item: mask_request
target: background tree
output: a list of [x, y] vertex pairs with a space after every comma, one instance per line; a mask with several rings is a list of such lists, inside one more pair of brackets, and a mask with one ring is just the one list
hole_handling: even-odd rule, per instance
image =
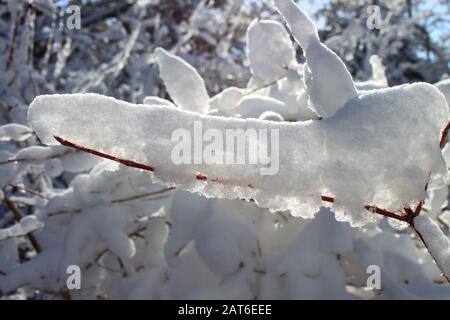
[[[332, 0], [316, 13], [316, 17], [322, 19], [325, 26], [321, 32], [321, 36], [325, 39], [328, 46], [344, 59], [351, 72], [356, 78], [367, 79], [370, 73], [369, 60], [370, 56], [375, 54], [380, 56], [386, 69], [386, 74], [390, 85], [396, 85], [410, 82], [423, 81], [431, 83], [439, 81], [444, 75], [448, 76], [450, 56], [449, 47], [449, 32], [450, 6], [448, 0], [438, 1], [424, 1], [420, 0], [402, 1], [380, 1], [366, 0], [362, 1], [350, 0]], [[380, 28], [371, 30], [367, 26], [367, 19], [371, 13], [367, 9], [372, 5], [379, 5], [382, 21]]]

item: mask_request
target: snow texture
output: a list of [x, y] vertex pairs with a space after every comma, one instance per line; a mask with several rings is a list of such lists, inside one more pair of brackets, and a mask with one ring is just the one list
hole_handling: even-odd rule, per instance
[[[325, 8], [327, 45], [342, 57], [357, 79], [368, 81], [355, 83], [359, 97], [324, 121], [297, 123], [262, 122], [254, 119], [292, 122], [319, 118], [308, 106], [310, 91], [304, 89], [304, 66], [293, 61], [285, 70], [278, 67], [290, 61], [289, 36], [277, 23], [253, 22], [251, 31], [261, 35], [263, 48], [252, 44], [243, 31], [257, 17], [267, 17], [262, 1], [159, 1], [113, 1], [123, 9], [117, 10], [117, 19], [97, 18], [111, 9], [104, 1], [86, 2], [87, 19], [95, 23], [83, 25], [87, 32], [81, 39], [79, 32], [63, 33], [51, 26], [57, 8], [51, 0], [33, 1], [37, 20], [23, 1], [10, 0], [0, 4], [4, 19], [0, 20], [0, 50], [5, 58], [14, 49], [10, 67], [0, 62], [2, 83], [1, 123], [25, 123], [27, 107], [36, 95], [60, 92], [95, 92], [143, 105], [131, 105], [100, 96], [43, 97], [33, 105], [32, 117], [37, 127], [51, 125], [48, 135], [68, 133], [69, 137], [130, 158], [152, 161], [164, 158], [164, 166], [155, 167], [155, 173], [201, 194], [239, 197], [235, 200], [212, 199], [152, 183], [148, 173], [62, 146], [40, 146], [35, 134], [22, 144], [3, 136], [0, 149], [0, 199], [7, 196], [23, 214], [31, 213], [46, 226], [32, 233], [43, 252], [39, 252], [25, 235], [0, 240], [0, 298], [58, 299], [66, 288], [66, 265], [78, 264], [82, 271], [82, 290], [71, 290], [65, 295], [77, 299], [450, 299], [450, 287], [411, 227], [400, 231], [392, 228], [392, 219], [385, 219], [362, 228], [351, 228], [349, 224], [336, 221], [330, 209], [322, 207], [312, 220], [293, 217], [286, 211], [271, 214], [252, 201], [241, 201], [241, 197], [257, 195], [259, 204], [271, 197], [273, 208], [291, 206], [304, 216], [321, 200], [313, 193], [314, 203], [306, 203], [306, 210], [297, 204], [309, 198], [302, 191], [327, 192], [343, 187], [337, 198], [338, 219], [355, 204], [355, 210], [363, 212], [359, 199], [371, 199], [370, 191], [378, 194], [374, 202], [380, 206], [394, 195], [399, 196], [398, 206], [412, 194], [419, 194], [428, 178], [419, 179], [430, 163], [439, 164], [442, 159], [435, 146], [439, 124], [441, 103], [435, 90], [406, 87], [377, 91], [387, 86], [380, 60], [384, 61], [391, 86], [420, 78], [434, 84], [446, 70], [434, 61], [444, 58], [431, 36], [431, 61], [417, 55], [417, 48], [424, 48], [426, 37], [418, 37], [415, 26], [431, 18], [430, 12], [409, 20], [402, 0], [386, 2], [392, 22], [375, 34], [365, 26], [366, 15], [354, 16], [361, 7], [360, 0]], [[292, 133], [280, 152], [294, 163], [282, 165], [281, 178], [259, 177], [259, 169], [236, 165], [234, 169], [196, 165], [201, 172], [231, 174], [235, 181], [213, 181], [214, 176], [198, 182], [187, 169], [173, 166], [165, 154], [152, 155], [156, 151], [170, 149], [167, 124], [176, 119], [174, 127], [191, 126], [190, 121], [199, 117], [214, 127], [218, 119], [221, 125], [283, 127], [283, 136]], [[214, 95], [210, 102], [209, 118], [179, 111], [192, 103], [188, 94], [196, 80], [181, 92], [179, 107], [164, 98], [167, 92], [161, 87], [153, 49], [162, 45], [195, 66]], [[421, 214], [449, 225], [447, 184], [427, 193]], [[367, 288], [367, 266], [380, 266], [382, 290]], [[2, 229], [10, 227], [14, 221], [10, 211], [0, 212]], [[248, 71], [243, 50], [245, 39], [255, 62]], [[186, 63], [178, 61], [174, 83], [184, 80]], [[367, 211], [361, 218], [350, 211], [353, 225], [373, 216]], [[330, 133], [340, 120], [345, 138]], [[424, 236], [438, 239], [441, 232], [434, 227]], [[240, 190], [250, 177], [256, 185], [250, 190]], [[434, 85], [445, 95], [447, 79]], [[445, 239], [440, 238], [437, 252], [443, 256]], [[450, 145], [443, 149], [446, 161], [450, 164]], [[55, 30], [35, 37], [33, 30]], [[316, 31], [306, 26], [305, 38]], [[431, 94], [431, 100], [420, 94], [421, 89]], [[362, 189], [355, 197], [344, 193]], [[73, 104], [74, 108], [66, 117], [62, 114]], [[323, 190], [333, 175], [337, 180]], [[371, 108], [364, 106], [371, 95]], [[388, 114], [399, 106], [398, 114]], [[86, 108], [77, 107], [88, 100]], [[32, 50], [36, 44], [44, 50]], [[235, 120], [240, 117], [254, 120]]]
[[271, 111], [278, 113], [281, 116], [286, 119], [288, 119], [294, 115], [286, 105], [286, 104], [278, 100], [273, 98], [256, 95], [252, 95], [242, 99], [239, 104], [238, 111], [241, 118], [259, 118], [264, 112]]
[[[446, 165], [439, 146], [439, 139], [441, 131], [448, 121], [448, 106], [443, 96], [434, 86], [421, 83], [361, 93], [350, 101], [335, 115], [325, 120], [293, 123], [214, 117], [163, 106], [134, 105], [111, 98], [93, 94], [53, 95], [36, 97], [29, 110], [29, 124], [43, 142], [50, 145], [57, 144], [54, 136], [61, 136], [80, 145], [153, 166], [156, 177], [168, 185], [176, 185], [185, 190], [211, 197], [233, 199], [238, 198], [253, 199], [261, 206], [276, 211], [290, 210], [296, 216], [313, 217], [321, 205], [321, 195], [334, 196], [337, 200], [334, 205], [338, 220], [349, 220], [355, 225], [360, 225], [372, 220], [373, 216], [364, 211], [364, 204], [371, 204], [400, 213], [405, 206], [414, 206], [425, 198], [425, 187], [430, 176], [429, 190], [444, 184], [447, 176]], [[171, 153], [177, 142], [170, 138], [175, 129], [186, 129], [194, 137], [193, 121], [202, 121], [203, 133], [209, 129], [219, 130], [225, 138], [225, 129], [258, 129], [279, 130], [279, 172], [273, 176], [264, 176], [259, 173], [263, 165], [196, 164], [185, 164], [175, 165], [171, 160]], [[215, 143], [216, 154], [227, 154], [223, 144]], [[209, 177], [208, 181], [196, 179], [198, 173]], [[273, 154], [278, 144], [271, 143]]]
[[266, 21], [254, 20], [247, 31], [247, 43], [248, 57], [253, 77], [251, 81], [250, 87], [256, 87], [264, 85], [286, 76], [287, 70], [298, 64], [295, 58], [295, 50], [292, 44], [289, 34], [286, 30], [283, 25], [275, 21]]
[[309, 95], [310, 106], [322, 117], [330, 117], [340, 109], [347, 101], [356, 96], [357, 92], [355, 85], [350, 74], [341, 59], [333, 52], [320, 42], [317, 30], [310, 18], [291, 0], [275, 0], [274, 2], [276, 7], [288, 24], [296, 40], [302, 48], [304, 52], [306, 60], [304, 68], [305, 80], [305, 85]]
[[376, 55], [372, 55], [369, 60], [372, 68], [372, 79], [362, 82], [356, 83], [357, 90], [366, 90], [379, 89], [388, 87], [388, 82], [385, 73], [385, 69], [383, 65], [380, 57]]
[[173, 103], [165, 99], [153, 96], [145, 97], [143, 103], [149, 105], [161, 105], [173, 107], [176, 107]]
[[443, 93], [446, 98], [448, 104], [450, 105], [450, 79], [445, 79], [447, 80], [443, 80], [435, 84], [436, 87]]
[[225, 89], [210, 100], [211, 111], [214, 110], [227, 112], [237, 107], [245, 95], [246, 90], [234, 87], [229, 88]]
[[417, 230], [422, 236], [428, 249], [432, 255], [435, 259], [441, 270], [448, 279], [450, 279], [450, 242], [448, 238], [442, 231], [436, 223], [426, 216], [420, 215], [414, 219], [414, 225]]
[[30, 137], [32, 134], [32, 130], [26, 126], [18, 124], [13, 123], [5, 125], [1, 126], [0, 127], [0, 141], [7, 141], [11, 140], [16, 141], [23, 141]]
[[29, 215], [22, 218], [20, 222], [8, 228], [0, 229], [0, 240], [4, 240], [10, 238], [22, 236], [27, 234], [33, 231], [43, 228], [44, 224], [37, 219], [35, 215]]
[[209, 106], [209, 97], [203, 80], [195, 69], [185, 61], [181, 59], [161, 48], [157, 48], [155, 51], [155, 55], [160, 69], [160, 75], [164, 81], [168, 92], [175, 103], [175, 104], [184, 109], [200, 113], [207, 113]]

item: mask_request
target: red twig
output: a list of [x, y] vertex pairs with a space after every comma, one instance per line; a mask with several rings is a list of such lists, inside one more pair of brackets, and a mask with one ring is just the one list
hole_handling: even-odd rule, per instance
[[450, 129], [450, 121], [443, 130], [441, 136], [440, 145], [441, 149], [445, 146], [446, 142], [446, 140], [448, 133]]
[[58, 136], [53, 137], [60, 143], [65, 146], [77, 149], [94, 155], [100, 157], [104, 158], [123, 164], [127, 166], [145, 170], [154, 172], [154, 168], [148, 165], [140, 163], [130, 160], [121, 158], [105, 153], [92, 149], [82, 146], [67, 140], [63, 138]]
[[[387, 217], [406, 222], [408, 221], [409, 214], [408, 210], [412, 210], [408, 208], [405, 208], [406, 215], [404, 214], [398, 214], [388, 210], [380, 208], [376, 206], [372, 205], [365, 205], [364, 208], [368, 211], [372, 213], [374, 213]], [[323, 196], [321, 196], [322, 201], [330, 203], [334, 203], [335, 201], [334, 197], [321, 195]]]
[[207, 181], [208, 177], [207, 179], [207, 176], [201, 174], [197, 174], [196, 176], [196, 180], [203, 181]]

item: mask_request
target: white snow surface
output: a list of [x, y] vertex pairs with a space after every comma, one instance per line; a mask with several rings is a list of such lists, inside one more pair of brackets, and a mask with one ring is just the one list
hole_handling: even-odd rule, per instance
[[443, 93], [446, 98], [448, 104], [450, 105], [450, 79], [445, 79], [447, 80], [443, 80], [435, 84], [436, 87]]
[[23, 141], [30, 137], [32, 133], [31, 129], [26, 126], [19, 124], [14, 123], [10, 123], [2, 126], [0, 126], [0, 141], [7, 141], [11, 140], [16, 141]]
[[441, 270], [448, 279], [450, 279], [450, 243], [449, 239], [442, 231], [436, 223], [427, 216], [421, 215], [414, 219], [414, 225], [417, 230], [421, 233], [426, 244], [427, 248], [435, 259]]
[[[336, 221], [330, 208], [321, 208], [314, 219], [295, 218], [285, 211], [272, 214], [250, 201], [213, 199], [151, 183], [151, 174], [59, 145], [37, 147], [38, 139], [32, 136], [24, 144], [13, 141], [0, 142], [0, 188], [21, 209], [33, 205], [33, 219], [45, 224], [44, 229], [32, 232], [43, 251], [36, 254], [25, 236], [9, 237], [0, 243], [0, 299], [19, 298], [58, 299], [60, 290], [66, 291], [66, 266], [76, 264], [82, 269], [82, 290], [70, 290], [71, 299], [450, 299], [450, 288], [427, 250], [411, 237], [413, 229], [394, 230], [390, 219], [352, 229], [348, 223]], [[130, 105], [103, 97], [64, 97], [40, 109], [47, 97], [37, 104], [34, 117], [39, 127], [50, 117], [50, 132], [66, 126], [72, 139], [82, 137], [92, 145], [114, 152], [120, 151], [128, 158], [152, 161], [166, 156], [153, 152], [171, 148], [166, 127], [174, 118], [189, 127], [194, 116], [188, 112], [168, 113], [153, 106], [167, 106], [178, 111], [192, 104], [190, 92], [200, 82], [183, 80], [187, 94], [178, 91], [178, 105], [155, 96], [163, 94], [156, 82], [157, 70], [149, 64], [154, 55], [141, 49], [163, 45], [195, 64], [213, 93], [228, 84], [235, 85], [210, 98], [208, 115], [267, 120], [304, 121], [319, 118], [307, 105], [312, 91], [305, 90], [303, 65], [289, 66], [284, 79], [274, 82], [278, 75], [266, 71], [273, 65], [283, 64], [286, 51], [270, 45], [252, 48], [268, 60], [251, 67], [253, 74], [266, 74], [257, 88], [254, 81], [245, 86], [248, 73], [241, 61], [233, 62], [240, 52], [242, 27], [251, 21], [240, 5], [249, 1], [237, 0], [224, 11], [203, 1], [185, 0], [196, 6], [195, 13], [178, 24], [167, 18], [178, 6], [164, 6], [163, 14], [141, 20], [142, 28], [136, 28], [136, 9], [129, 10], [121, 16], [133, 25], [132, 31], [112, 23], [100, 35], [118, 46], [118, 52], [100, 52], [85, 45], [81, 56], [66, 57], [76, 48], [77, 39], [69, 37], [64, 45], [57, 36], [54, 43], [63, 47], [55, 62], [42, 63], [44, 74], [27, 68], [28, 39], [32, 36], [32, 20], [19, 24], [17, 45], [10, 70], [0, 75], [6, 82], [14, 82], [6, 92], [5, 107], [13, 122], [23, 124], [26, 120], [26, 107], [36, 94], [60, 88], [67, 92], [100, 92], [130, 101], [144, 101], [144, 105]], [[357, 93], [387, 95], [370, 105], [378, 112], [367, 112], [367, 104], [357, 103], [350, 109], [343, 102], [338, 112], [320, 121], [288, 124], [283, 138], [293, 133], [282, 147], [282, 156], [291, 153], [279, 174], [293, 173], [284, 186], [276, 176], [259, 177], [259, 170], [246, 166], [234, 166], [235, 172], [222, 167], [196, 166], [199, 171], [231, 173], [237, 188], [213, 182], [197, 182], [185, 168], [173, 166], [167, 157], [163, 167], [156, 168], [156, 174], [200, 193], [217, 194], [221, 197], [258, 194], [258, 205], [273, 197], [272, 207], [291, 206], [309, 197], [301, 192], [338, 190], [342, 186], [337, 205], [338, 218], [351, 218], [354, 225], [375, 216], [362, 210], [359, 199], [373, 199], [380, 207], [394, 195], [402, 200], [412, 198], [423, 189], [421, 176], [430, 163], [438, 167], [441, 160], [435, 145], [441, 104], [429, 88], [431, 100], [407, 86], [395, 105], [389, 105], [390, 90]], [[409, 35], [413, 30], [407, 20], [392, 25], [382, 38], [371, 37], [361, 16], [335, 41], [337, 52], [351, 64], [355, 63], [355, 44], [361, 41], [368, 51], [357, 77], [368, 81], [354, 83], [358, 91], [387, 87], [381, 59], [372, 59], [372, 76], [366, 69], [367, 58], [376, 51], [387, 64], [387, 74], [398, 73], [405, 83], [404, 67], [412, 68], [430, 82], [434, 76], [432, 67], [423, 72], [422, 63], [392, 65], [389, 57], [396, 56], [402, 41], [416, 43]], [[449, 224], [448, 187], [427, 191], [422, 215]], [[423, 232], [425, 243], [432, 239], [433, 254], [445, 262], [449, 245], [434, 225]], [[8, 49], [10, 29], [20, 17], [19, 1], [9, 0], [11, 21], [1, 24], [0, 47]], [[380, 266], [382, 290], [368, 289], [366, 268], [371, 265]], [[177, 86], [189, 70], [182, 66], [173, 73]], [[239, 187], [251, 178], [262, 183], [242, 192]], [[213, 58], [214, 52], [203, 52], [203, 40], [216, 49], [219, 59]], [[108, 63], [101, 65], [84, 60], [85, 53]], [[445, 95], [448, 79], [434, 85]], [[333, 76], [330, 83], [319, 81], [325, 91], [335, 87]], [[207, 117], [208, 126], [215, 126], [223, 118]], [[409, 176], [401, 181], [390, 179], [390, 173]], [[445, 161], [450, 162], [450, 144], [443, 149]], [[117, 77], [122, 71], [131, 77], [117, 83]], [[304, 36], [308, 38], [315, 31], [306, 24]], [[11, 217], [5, 215], [2, 228], [10, 227]], [[304, 207], [311, 211], [320, 200], [313, 194], [315, 202]], [[344, 194], [362, 187], [366, 188], [355, 196]], [[68, 104], [76, 107], [66, 116], [58, 114], [65, 112]], [[254, 127], [253, 119], [235, 125]], [[77, 107], [83, 99], [90, 101], [86, 109]], [[388, 113], [398, 105], [400, 109], [394, 118]], [[328, 186], [332, 174], [341, 181]], [[438, 110], [435, 115], [419, 118], [430, 110]], [[309, 212], [298, 206], [297, 213], [304, 216]], [[28, 247], [25, 261], [20, 253], [24, 246]], [[169, 29], [175, 32], [175, 39], [167, 39]], [[264, 35], [262, 43], [276, 40]], [[368, 157], [353, 157], [360, 152]], [[402, 191], [405, 181], [410, 189]], [[357, 105], [361, 111], [353, 116]], [[25, 192], [22, 187], [39, 193]], [[375, 173], [371, 178], [366, 168]], [[78, 121], [78, 113], [86, 115]], [[266, 16], [258, 10], [255, 15]], [[331, 133], [341, 131], [335, 138]]]
[[164, 82], [169, 93], [175, 104], [184, 109], [201, 113], [206, 113], [209, 109], [209, 96], [206, 89], [204, 81], [195, 69], [185, 61], [161, 48], [157, 48], [155, 51], [155, 56], [160, 69], [160, 75]]
[[253, 76], [250, 87], [254, 86], [258, 87], [279, 79], [286, 76], [288, 68], [296, 67], [297, 63], [295, 57], [295, 50], [292, 44], [289, 34], [282, 24], [276, 21], [258, 20], [254, 20], [247, 30], [247, 52], [251, 70]]
[[314, 109], [319, 115], [325, 118], [331, 116], [349, 100], [357, 95], [357, 90], [350, 74], [342, 60], [332, 51], [319, 41], [317, 29], [309, 17], [291, 0], [275, 0], [274, 2], [277, 9], [287, 22], [296, 40], [302, 48], [305, 54], [306, 62], [304, 68], [305, 80], [304, 78], [306, 88], [309, 94], [310, 107]]
[[154, 105], [163, 105], [172, 107], [176, 107], [172, 102], [165, 99], [154, 96], [149, 96], [144, 98], [143, 104]]
[[[29, 124], [44, 143], [51, 145], [58, 144], [53, 136], [61, 136], [80, 145], [150, 165], [155, 168], [154, 175], [167, 185], [176, 185], [182, 189], [209, 197], [233, 199], [237, 198], [254, 199], [258, 205], [277, 211], [289, 210], [294, 216], [313, 217], [322, 204], [320, 195], [329, 195], [337, 199], [333, 206], [339, 220], [349, 221], [354, 225], [362, 225], [376, 217], [364, 210], [364, 204], [373, 204], [389, 210], [399, 212], [406, 206], [414, 206], [425, 198], [425, 187], [430, 176], [429, 190], [444, 184], [447, 176], [446, 164], [439, 146], [440, 132], [448, 121], [448, 107], [442, 94], [432, 85], [421, 83], [365, 92], [352, 99], [332, 117], [323, 120], [291, 123], [209, 116], [164, 106], [135, 105], [95, 94], [51, 95], [37, 97], [30, 106], [28, 116]], [[203, 132], [209, 129], [218, 129], [224, 135], [225, 129], [279, 129], [279, 172], [272, 176], [264, 176], [259, 173], [263, 165], [186, 164], [175, 165], [171, 160], [171, 151], [179, 141], [171, 141], [171, 135], [177, 129], [184, 128], [194, 137], [193, 121], [202, 121]], [[224, 144], [215, 144], [217, 154], [225, 154]], [[196, 174], [206, 175], [209, 181], [197, 181]]]
[[4, 240], [10, 238], [22, 236], [27, 234], [31, 232], [42, 228], [45, 225], [37, 219], [35, 215], [29, 215], [22, 218], [19, 223], [15, 224], [9, 228], [0, 229], [0, 240]]
[[381, 58], [376, 55], [372, 55], [369, 60], [372, 68], [372, 78], [366, 81], [362, 82], [356, 82], [356, 86], [358, 90], [366, 90], [379, 89], [388, 87], [388, 81], [386, 77], [385, 71], [385, 67], [383, 66]]

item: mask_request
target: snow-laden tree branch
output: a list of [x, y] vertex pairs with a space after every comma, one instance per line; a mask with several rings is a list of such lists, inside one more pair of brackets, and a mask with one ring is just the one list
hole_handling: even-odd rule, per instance
[[[424, 186], [428, 184], [431, 189], [442, 184], [448, 174], [439, 146], [441, 132], [448, 122], [448, 107], [442, 94], [429, 84], [406, 85], [390, 89], [362, 92], [355, 97], [347, 93], [345, 81], [331, 78], [345, 68], [340, 59], [322, 44], [311, 45], [319, 41], [309, 19], [302, 22], [303, 13], [289, 1], [281, 1], [280, 10], [288, 10], [290, 15], [299, 15], [295, 21], [294, 31], [306, 25], [305, 31], [311, 29], [311, 38], [299, 40], [312, 57], [317, 60], [316, 65], [328, 65], [326, 69], [317, 70], [310, 66], [311, 76], [317, 84], [312, 92], [308, 90], [310, 98], [316, 96], [333, 97], [333, 102], [323, 101], [322, 107], [330, 110], [329, 116], [336, 110], [336, 101], [342, 101], [338, 112], [328, 119], [319, 122], [299, 123], [278, 123], [256, 120], [243, 120], [202, 115], [164, 106], [136, 106], [98, 95], [59, 95], [37, 97], [30, 107], [29, 123], [44, 143], [55, 144], [54, 135], [93, 150], [98, 150], [119, 158], [130, 159], [153, 168], [157, 177], [167, 184], [175, 184], [186, 190], [199, 193], [209, 197], [254, 199], [257, 203], [274, 211], [289, 210], [296, 216], [311, 217], [320, 208], [322, 194], [334, 196], [339, 220], [349, 220], [356, 225], [367, 221], [366, 214], [361, 214], [365, 205], [375, 205], [394, 212], [401, 212], [405, 206], [417, 206], [424, 198]], [[279, 173], [269, 177], [258, 174], [261, 166], [227, 165], [220, 162], [214, 165], [174, 164], [170, 157], [176, 145], [171, 135], [178, 129], [185, 129], [194, 136], [194, 122], [201, 122], [204, 131], [216, 129], [225, 138], [227, 129], [279, 130]], [[226, 155], [225, 146], [214, 140], [217, 155]], [[209, 179], [195, 179], [200, 174]], [[186, 86], [186, 91], [196, 90]], [[197, 84], [191, 82], [194, 89]]]
[[414, 220], [412, 224], [413, 228], [418, 234], [435, 260], [437, 264], [442, 271], [448, 282], [450, 282], [450, 242], [446, 236], [442, 232], [438, 225], [434, 222], [428, 217], [424, 216], [417, 216]]
[[[250, 119], [245, 120], [203, 114], [210, 108], [204, 84], [194, 70], [178, 59], [158, 49], [156, 53], [163, 77], [178, 108], [166, 103], [158, 105], [136, 105], [94, 94], [54, 95], [37, 97], [30, 106], [28, 117], [29, 124], [45, 144], [61, 143], [123, 164], [152, 172], [157, 181], [208, 197], [253, 200], [260, 206], [275, 212], [289, 210], [293, 215], [305, 218], [313, 217], [323, 205], [331, 205], [338, 219], [359, 227], [375, 219], [375, 213], [411, 223], [419, 213], [425, 198], [426, 188], [431, 191], [444, 185], [447, 178], [447, 169], [439, 143], [446, 134], [449, 110], [444, 95], [434, 86], [422, 83], [368, 91], [359, 91], [340, 58], [319, 41], [316, 29], [310, 19], [290, 0], [276, 0], [275, 4], [288, 23], [294, 36], [305, 52], [304, 89], [309, 101], [308, 106], [325, 119], [318, 121], [289, 123]], [[227, 163], [226, 143], [222, 140], [230, 129], [245, 132], [253, 128], [259, 132], [276, 132], [278, 139], [266, 141], [276, 159], [268, 163], [252, 165]], [[184, 163], [174, 163], [173, 158], [174, 149], [180, 151], [172, 135], [181, 129], [195, 139], [203, 139], [203, 132], [215, 133], [208, 146], [214, 150], [215, 162], [207, 164], [196, 161], [202, 156], [203, 148], [195, 146], [192, 159], [188, 158]], [[262, 148], [256, 138], [249, 138], [249, 145], [241, 150], [249, 154]], [[260, 173], [269, 170], [275, 169], [269, 176]], [[166, 69], [174, 62], [179, 68]], [[447, 278], [450, 270], [442, 269]], [[175, 74], [182, 69], [186, 73]]]
[[[280, 123], [258, 120], [244, 120], [203, 115], [165, 106], [133, 105], [110, 98], [92, 94], [40, 96], [30, 106], [29, 117], [30, 124], [45, 144], [57, 144], [54, 135], [90, 149], [112, 155], [117, 158], [128, 159], [151, 168], [157, 178], [169, 185], [175, 185], [183, 189], [210, 197], [254, 199], [257, 203], [274, 211], [290, 210], [295, 216], [312, 217], [322, 205], [321, 195], [329, 195], [337, 199], [334, 203], [340, 220], [349, 220], [356, 225], [372, 220], [371, 216], [364, 212], [364, 205], [374, 205], [395, 212], [401, 212], [405, 206], [414, 207], [424, 199], [426, 186], [430, 177], [430, 188], [440, 186], [446, 176], [446, 168], [439, 145], [441, 130], [446, 124], [447, 106], [441, 94], [432, 85], [418, 84], [362, 94], [347, 104], [333, 117], [321, 121], [305, 123]], [[273, 175], [261, 175], [260, 171], [265, 165], [237, 165], [225, 163], [226, 145], [217, 138], [214, 142], [216, 153], [224, 157], [215, 164], [175, 164], [171, 159], [178, 142], [171, 137], [177, 129], [185, 129], [194, 137], [194, 122], [201, 123], [203, 132], [214, 128], [225, 138], [227, 129], [279, 130], [279, 171]], [[416, 139], [409, 139], [418, 132], [423, 132]], [[208, 179], [197, 179], [199, 174]], [[417, 108], [417, 103], [424, 107]]]
[[[437, 82], [448, 70], [445, 43], [438, 43], [429, 23], [425, 0], [418, 0], [411, 19], [401, 0], [378, 3], [388, 22], [378, 30], [368, 30], [365, 20], [369, 0], [332, 0], [319, 12], [327, 24], [320, 30], [290, 1], [276, 1], [279, 11], [289, 23], [287, 29], [283, 23], [264, 19], [278, 13], [264, 1], [212, 1], [180, 0], [166, 1], [86, 0], [81, 6], [83, 27], [79, 30], [58, 29], [67, 2], [4, 0], [0, 5], [0, 109], [0, 298], [57, 299], [200, 299], [450, 299], [450, 287], [443, 275], [448, 274], [448, 229], [450, 218], [446, 167], [450, 161], [448, 114], [438, 89], [450, 103], [450, 79]], [[67, 266], [80, 266], [82, 289], [73, 291], [66, 288]], [[381, 287], [368, 286], [368, 270], [376, 265], [381, 273]], [[41, 94], [94, 92], [101, 94], [44, 96], [37, 98], [29, 111], [32, 128], [26, 126], [28, 105]], [[430, 82], [391, 88], [387, 86], [419, 81]], [[33, 129], [50, 145], [43, 147]], [[299, 43], [306, 58], [297, 52]], [[227, 148], [227, 142], [233, 142], [235, 148]], [[235, 135], [247, 138], [244, 144]]]

